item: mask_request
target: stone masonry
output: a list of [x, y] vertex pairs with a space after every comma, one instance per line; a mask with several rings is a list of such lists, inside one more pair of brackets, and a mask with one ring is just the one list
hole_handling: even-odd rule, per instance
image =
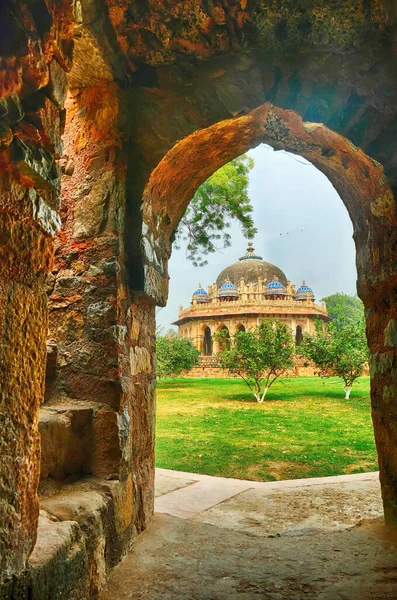
[[[368, 341], [371, 349], [371, 390], [373, 417], [386, 522], [397, 524], [397, 347], [396, 250], [397, 122], [397, 11], [393, 0], [354, 0], [350, 2], [254, 0], [167, 2], [131, 0], [9, 0], [0, 3], [0, 492], [0, 598], [97, 598], [110, 568], [116, 564], [146, 525], [153, 510], [155, 379], [155, 306], [167, 302], [168, 264], [175, 229], [197, 187], [222, 164], [263, 142], [305, 157], [326, 174], [339, 193], [352, 220], [357, 251], [358, 291], [366, 307]], [[41, 510], [39, 522], [38, 489], [40, 476]]]

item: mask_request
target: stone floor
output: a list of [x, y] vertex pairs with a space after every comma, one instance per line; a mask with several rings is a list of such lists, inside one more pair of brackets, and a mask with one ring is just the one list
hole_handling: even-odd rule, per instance
[[314, 479], [264, 483], [227, 479], [157, 469], [155, 513], [149, 529], [141, 535], [126, 558], [112, 571], [108, 588], [102, 593], [101, 600], [145, 599], [150, 600], [222, 600], [226, 599], [303, 600], [397, 600], [397, 537], [383, 526], [378, 473]]

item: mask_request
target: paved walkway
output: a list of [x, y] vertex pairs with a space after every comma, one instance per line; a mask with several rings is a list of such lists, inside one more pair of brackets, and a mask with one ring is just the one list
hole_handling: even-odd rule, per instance
[[237, 520], [243, 519], [254, 510], [256, 518], [271, 525], [282, 522], [286, 530], [291, 522], [303, 524], [308, 520], [322, 523], [326, 520], [331, 522], [332, 529], [337, 527], [338, 520], [345, 525], [352, 526], [359, 520], [377, 518], [382, 515], [379, 480], [379, 473], [370, 473], [320, 478], [313, 478], [272, 482], [260, 482], [223, 478], [156, 468], [156, 490], [155, 513], [164, 513], [184, 519], [193, 519], [218, 524], [214, 515], [222, 515], [222, 527], [227, 514], [231, 516], [230, 528], [235, 529]]
[[378, 474], [374, 473], [336, 477], [264, 483], [228, 479], [157, 469], [155, 513], [149, 529], [140, 536], [127, 557], [112, 571], [109, 586], [102, 596], [102, 600], [224, 600], [228, 599], [301, 600], [397, 600], [397, 538], [382, 525], [382, 511]]

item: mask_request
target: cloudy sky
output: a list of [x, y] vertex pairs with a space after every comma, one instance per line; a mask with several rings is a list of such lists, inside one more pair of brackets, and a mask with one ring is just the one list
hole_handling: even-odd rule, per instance
[[[258, 233], [254, 240], [255, 252], [282, 269], [290, 280], [298, 286], [304, 278], [315, 293], [317, 299], [338, 292], [356, 294], [355, 252], [352, 237], [352, 226], [347, 212], [338, 194], [326, 177], [303, 158], [294, 156], [283, 151], [276, 152], [268, 146], [262, 145], [248, 153], [255, 160], [255, 166], [250, 175], [249, 195], [253, 205], [253, 214]], [[169, 264], [170, 278], [170, 292], [167, 306], [157, 311], [157, 323], [166, 330], [177, 317], [180, 303], [185, 307], [190, 303], [192, 294], [200, 282], [205, 288], [214, 282], [222, 269], [235, 261], [245, 252], [247, 241], [236, 224], [231, 229], [233, 243], [231, 247], [208, 256], [209, 264], [203, 267], [194, 267], [186, 258], [185, 249], [174, 250]]]

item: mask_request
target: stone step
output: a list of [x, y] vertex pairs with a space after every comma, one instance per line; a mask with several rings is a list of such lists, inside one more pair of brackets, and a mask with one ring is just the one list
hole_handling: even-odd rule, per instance
[[88, 474], [111, 479], [118, 477], [121, 454], [118, 427], [118, 414], [109, 406], [97, 403], [87, 403], [74, 401], [42, 406], [40, 411], [39, 422], [39, 431], [41, 438], [41, 480], [51, 479], [62, 480], [72, 477], [77, 478]]

